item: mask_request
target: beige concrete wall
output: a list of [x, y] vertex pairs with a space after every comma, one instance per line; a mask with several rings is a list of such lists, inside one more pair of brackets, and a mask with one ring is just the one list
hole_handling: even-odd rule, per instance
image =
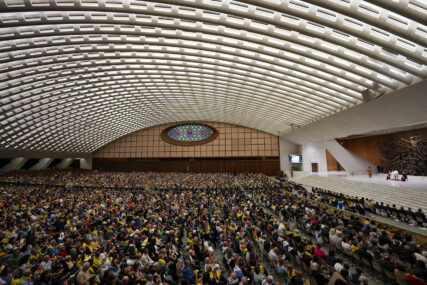
[[213, 127], [218, 131], [219, 135], [214, 141], [203, 145], [195, 146], [179, 146], [168, 144], [161, 139], [160, 135], [163, 130], [175, 124], [165, 124], [152, 127], [135, 132], [108, 144], [97, 151], [93, 155], [94, 158], [168, 158], [191, 157], [249, 157], [272, 156], [279, 156], [279, 148], [278, 137], [273, 135], [252, 129], [228, 124], [211, 122], [199, 122]]

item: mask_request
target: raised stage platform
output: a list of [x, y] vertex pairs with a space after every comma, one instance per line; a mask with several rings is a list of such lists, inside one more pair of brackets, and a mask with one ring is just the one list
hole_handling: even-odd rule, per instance
[[321, 188], [340, 193], [361, 197], [366, 197], [373, 200], [390, 204], [394, 204], [399, 207], [403, 206], [406, 208], [411, 207], [415, 212], [419, 207], [427, 214], [427, 177], [423, 176], [408, 176], [408, 182], [386, 180], [386, 174], [379, 174], [373, 175], [371, 179], [366, 175], [359, 175], [349, 176], [344, 172], [335, 172], [320, 173], [308, 175], [302, 175], [291, 180], [297, 183], [309, 186]]
[[[395, 204], [398, 206], [411, 207], [415, 212], [419, 207], [427, 214], [427, 177], [419, 176], [409, 176], [407, 182], [397, 181], [386, 181], [386, 174], [373, 175], [372, 179], [365, 175], [347, 176], [346, 172], [335, 172], [311, 174], [297, 172], [298, 177], [291, 179], [295, 182], [306, 186], [317, 187], [340, 193], [348, 194], [353, 196], [366, 197], [373, 200], [390, 204]], [[399, 228], [418, 234], [421, 240], [426, 240], [423, 237], [427, 236], [427, 229], [422, 227], [414, 226], [408, 224], [397, 220], [372, 214], [368, 214], [371, 218], [379, 222], [386, 223]]]

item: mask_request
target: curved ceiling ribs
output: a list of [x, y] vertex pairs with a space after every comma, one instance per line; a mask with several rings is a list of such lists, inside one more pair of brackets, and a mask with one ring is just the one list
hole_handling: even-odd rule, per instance
[[339, 0], [249, 0], [244, 1], [214, 0], [159, 0], [155, 1], [107, 0], [0, 0], [0, 106], [0, 149], [42, 150], [90, 153], [112, 140], [142, 128], [168, 122], [194, 120], [219, 121], [241, 125], [276, 134], [288, 130], [291, 125], [303, 125], [364, 102], [361, 93], [368, 88], [374, 96], [385, 94], [427, 78], [427, 4], [417, 0], [385, 1]]

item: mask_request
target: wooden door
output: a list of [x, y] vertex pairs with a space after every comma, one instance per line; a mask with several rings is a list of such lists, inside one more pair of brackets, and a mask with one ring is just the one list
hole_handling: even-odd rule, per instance
[[311, 163], [312, 168], [312, 172], [318, 172], [318, 163]]

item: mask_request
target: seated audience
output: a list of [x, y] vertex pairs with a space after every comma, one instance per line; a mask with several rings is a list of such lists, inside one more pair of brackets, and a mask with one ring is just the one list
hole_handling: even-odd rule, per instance
[[[311, 194], [288, 182], [281, 190], [280, 184], [262, 174], [241, 174], [237, 178], [231, 174], [151, 173], [126, 173], [71, 171], [42, 172], [38, 171], [1, 177], [4, 182], [0, 187], [0, 242], [0, 284], [167, 284], [278, 284], [283, 281], [275, 280], [276, 272], [287, 284], [308, 284], [306, 277], [310, 272], [318, 284], [346, 284], [367, 282], [360, 269], [350, 276], [348, 263], [341, 258], [336, 258], [335, 249], [327, 252], [327, 241], [337, 250], [346, 249], [346, 253], [373, 262], [395, 274], [400, 283], [417, 284], [426, 278], [426, 255], [408, 234], [354, 213], [383, 208], [366, 198], [356, 198], [316, 189]], [[420, 210], [413, 216], [425, 222], [425, 215]], [[341, 200], [345, 211], [335, 209]], [[328, 211], [325, 204], [336, 207]], [[400, 266], [404, 264], [414, 264], [410, 268]], [[215, 252], [223, 255], [218, 260]], [[241, 184], [248, 193], [239, 188]]]

